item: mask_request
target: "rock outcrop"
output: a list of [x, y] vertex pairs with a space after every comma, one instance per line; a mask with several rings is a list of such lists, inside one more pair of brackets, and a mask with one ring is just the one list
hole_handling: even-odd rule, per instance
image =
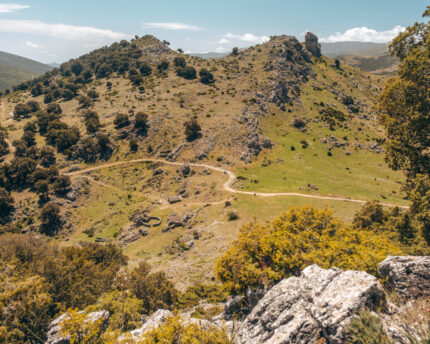
[[318, 42], [318, 37], [314, 34], [310, 32], [307, 32], [305, 38], [305, 46], [308, 51], [314, 56], [316, 57], [320, 57], [321, 55], [321, 46]]
[[154, 313], [144, 322], [143, 326], [130, 332], [130, 335], [132, 340], [136, 340], [140, 338], [144, 333], [152, 329], [156, 329], [157, 328], [167, 320], [167, 318], [172, 317], [173, 313], [168, 310], [159, 309]]
[[315, 264], [304, 269], [300, 277], [292, 277], [282, 281], [269, 290], [247, 317], [240, 328], [236, 340], [236, 344], [257, 344], [268, 343], [272, 344], [291, 343], [316, 343], [324, 338], [328, 343], [337, 344], [343, 343], [345, 326], [353, 316], [357, 314], [363, 307], [374, 309], [385, 306], [386, 302], [384, 291], [376, 278], [362, 271], [345, 271], [335, 268], [327, 270], [320, 268]]
[[379, 272], [385, 281], [403, 298], [413, 298], [426, 297], [430, 296], [430, 256], [388, 256], [379, 266]]
[[[65, 336], [61, 333], [62, 325], [61, 327], [62, 322], [66, 320], [70, 314], [65, 313], [55, 319], [50, 323], [45, 344], [70, 344], [70, 337]], [[100, 311], [89, 313], [85, 321], [91, 322], [102, 321], [102, 330], [104, 331], [108, 325], [109, 319], [109, 312], [105, 310]]]

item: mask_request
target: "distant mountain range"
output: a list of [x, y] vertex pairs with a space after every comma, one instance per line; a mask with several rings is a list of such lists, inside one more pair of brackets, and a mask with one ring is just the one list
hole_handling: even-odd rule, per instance
[[30, 80], [52, 69], [52, 67], [27, 58], [12, 54], [0, 51], [0, 90], [4, 90], [27, 80]]

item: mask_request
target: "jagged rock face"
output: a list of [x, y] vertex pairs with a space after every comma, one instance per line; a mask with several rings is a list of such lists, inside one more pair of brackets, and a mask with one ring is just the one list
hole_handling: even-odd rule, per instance
[[267, 69], [274, 72], [271, 84], [269, 86], [269, 101], [270, 101], [281, 107], [282, 105], [298, 99], [300, 94], [300, 88], [301, 84], [307, 81], [312, 71], [310, 65], [311, 60], [310, 55], [303, 47], [301, 43], [293, 36], [280, 36], [275, 38], [271, 41], [272, 47], [270, 55], [270, 63]]
[[426, 297], [430, 296], [430, 256], [388, 256], [379, 266], [379, 272], [383, 278], [387, 281], [401, 297], [408, 298], [413, 298]]
[[300, 277], [292, 277], [282, 281], [269, 290], [245, 320], [238, 332], [236, 344], [248, 344], [315, 343], [323, 338], [331, 344], [338, 344], [343, 343], [345, 326], [353, 316], [357, 314], [364, 306], [373, 309], [386, 303], [384, 292], [380, 284], [375, 277], [361, 271], [344, 271], [334, 268], [328, 270], [322, 269], [315, 264], [304, 269]]
[[[61, 323], [66, 320], [69, 315], [68, 313], [65, 313], [55, 319], [50, 323], [45, 344], [70, 344], [70, 339], [66, 336], [61, 335]], [[88, 314], [86, 321], [93, 322], [97, 321], [102, 320], [102, 330], [104, 331], [108, 325], [109, 317], [109, 312], [105, 310], [101, 311], [93, 312]]]
[[307, 50], [312, 53], [312, 55], [316, 57], [320, 57], [321, 55], [321, 46], [318, 42], [318, 37], [312, 33], [311, 32], [307, 32], [305, 38], [305, 45]]

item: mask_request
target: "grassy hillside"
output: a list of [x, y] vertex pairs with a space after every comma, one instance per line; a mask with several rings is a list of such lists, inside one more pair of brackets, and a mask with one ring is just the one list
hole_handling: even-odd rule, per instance
[[6, 89], [28, 80], [34, 79], [36, 77], [52, 69], [52, 67], [43, 64], [23, 57], [8, 53], [4, 52], [0, 52], [0, 90]]
[[[182, 286], [197, 280], [212, 278], [214, 261], [236, 237], [239, 227], [255, 218], [259, 221], [267, 221], [292, 205], [312, 204], [320, 208], [332, 207], [339, 216], [349, 221], [362, 204], [328, 198], [337, 197], [365, 200], [375, 199], [395, 205], [407, 205], [400, 189], [402, 174], [391, 171], [383, 160], [384, 133], [378, 125], [373, 103], [385, 80], [346, 65], [337, 70], [332, 59], [312, 57], [297, 40], [289, 36], [274, 37], [271, 41], [216, 60], [205, 60], [176, 53], [152, 36], [145, 36], [129, 43], [125, 42], [101, 49], [68, 63], [25, 86], [27, 90], [15, 92], [0, 99], [0, 119], [3, 127], [7, 128], [9, 142], [20, 139], [25, 125], [37, 119], [37, 113], [18, 120], [13, 114], [16, 105], [31, 100], [39, 102], [42, 113], [52, 101], [62, 107], [61, 122], [78, 127], [81, 137], [78, 143], [64, 151], [56, 152], [57, 166], [62, 172], [71, 172], [72, 188], [76, 197], [67, 198], [50, 195], [51, 199], [59, 204], [65, 223], [55, 240], [68, 245], [83, 241], [108, 241], [118, 243], [131, 258], [131, 264], [146, 259], [155, 266], [161, 267]], [[37, 231], [40, 223], [40, 203], [34, 191], [26, 189], [13, 191], [16, 208], [13, 220], [18, 222], [22, 231]], [[81, 151], [93, 149], [95, 134], [86, 132], [83, 105], [97, 112], [101, 125], [98, 131], [108, 136], [113, 146], [112, 154], [102, 159], [96, 154], [94, 160], [88, 161]], [[133, 234], [133, 217], [138, 212], [161, 218], [161, 226], [147, 228], [145, 235], [138, 235], [137, 240], [123, 240], [124, 236]], [[193, 140], [186, 140], [183, 124], [194, 117], [201, 127], [201, 135]], [[183, 57], [187, 67], [194, 67], [197, 73], [195, 78], [184, 78], [174, 63], [176, 57]], [[232, 188], [252, 194], [231, 193], [222, 186], [229, 176], [214, 167], [232, 171], [237, 177]], [[147, 113], [149, 125], [146, 132], [139, 132], [133, 127], [139, 112]], [[317, 197], [254, 195], [254, 192], [290, 192]], [[168, 221], [174, 217], [185, 219], [183, 225], [163, 232]], [[203, 84], [198, 74], [204, 68], [214, 75], [214, 82]], [[114, 122], [118, 113], [128, 114], [130, 122], [120, 129]], [[188, 162], [204, 164], [212, 168], [191, 166], [190, 171], [184, 173], [181, 164]], [[37, 132], [36, 143], [39, 148], [47, 143], [47, 135]], [[117, 164], [142, 158], [159, 159], [159, 162]], [[83, 102], [81, 96], [93, 90], [99, 96]], [[181, 202], [169, 204], [168, 197], [182, 195]], [[75, 172], [93, 166], [100, 168], [81, 173]], [[7, 163], [13, 159], [12, 150], [4, 158]], [[137, 150], [130, 151], [131, 140], [137, 143]], [[143, 67], [147, 64], [153, 69], [149, 76]], [[179, 166], [169, 165], [162, 162], [179, 162]], [[83, 69], [76, 77], [72, 70]]]

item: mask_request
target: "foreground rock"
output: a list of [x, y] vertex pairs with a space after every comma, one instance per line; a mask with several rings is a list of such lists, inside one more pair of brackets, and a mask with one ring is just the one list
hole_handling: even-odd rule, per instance
[[379, 272], [385, 281], [403, 298], [417, 298], [430, 296], [430, 256], [388, 256], [379, 266]]
[[386, 301], [383, 289], [375, 277], [360, 271], [344, 271], [334, 268], [328, 270], [322, 269], [315, 264], [304, 269], [300, 277], [292, 277], [282, 281], [269, 290], [245, 320], [238, 332], [236, 343], [241, 344], [254, 344], [269, 343], [273, 344], [290, 343], [315, 343], [323, 339], [332, 344], [343, 343], [346, 323], [364, 307], [372, 310], [385, 305]]

